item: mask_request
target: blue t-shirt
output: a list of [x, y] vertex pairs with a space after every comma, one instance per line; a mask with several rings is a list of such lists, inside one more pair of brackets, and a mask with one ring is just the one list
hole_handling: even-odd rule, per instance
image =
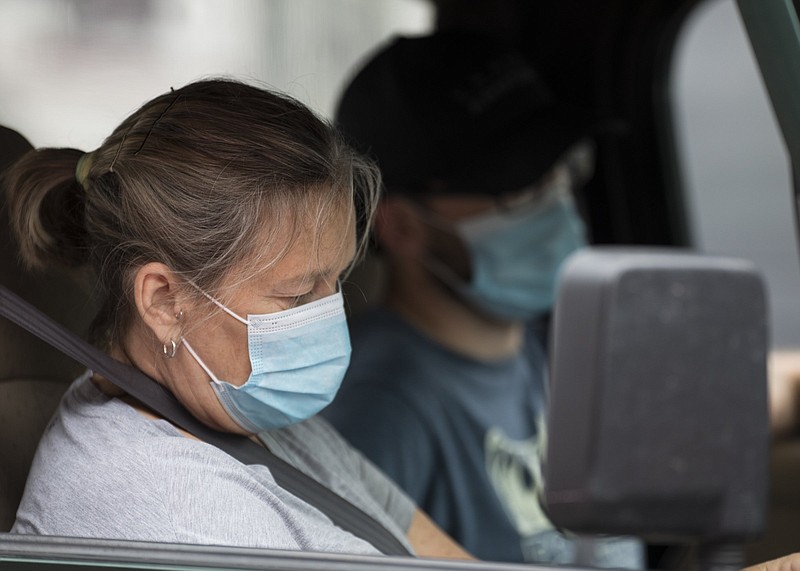
[[[362, 315], [351, 329], [353, 353], [345, 381], [333, 404], [322, 413], [340, 432], [399, 484], [436, 522], [476, 557], [487, 560], [551, 563], [575, 563], [588, 546], [558, 533], [544, 515], [538, 499], [542, 481], [540, 459], [544, 442], [544, 416], [547, 394], [545, 353], [537, 336], [531, 330], [519, 355], [493, 361], [479, 361], [446, 349], [383, 307]], [[642, 546], [634, 540], [610, 540], [592, 544], [594, 564], [609, 566], [639, 567], [642, 561]]]

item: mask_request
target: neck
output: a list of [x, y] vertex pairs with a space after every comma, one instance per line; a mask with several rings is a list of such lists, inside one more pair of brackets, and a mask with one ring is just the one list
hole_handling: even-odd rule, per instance
[[444, 347], [463, 355], [480, 360], [493, 360], [513, 356], [521, 350], [525, 326], [520, 322], [508, 322], [491, 319], [471, 307], [433, 278], [422, 268], [415, 266], [394, 272], [385, 301], [386, 305], [415, 327]]
[[[110, 396], [116, 397], [120, 397], [128, 394], [98, 373], [94, 373], [92, 377], [92, 381], [101, 391]], [[124, 348], [124, 344], [115, 343], [108, 351], [109, 356], [118, 361], [130, 365], [136, 366], [134, 360], [129, 352]], [[150, 371], [145, 371], [149, 376], [153, 376]]]

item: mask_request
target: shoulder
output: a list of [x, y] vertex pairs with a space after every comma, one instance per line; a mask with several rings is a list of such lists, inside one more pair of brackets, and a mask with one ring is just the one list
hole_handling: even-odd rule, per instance
[[325, 550], [335, 545], [337, 550], [354, 553], [374, 553], [370, 546], [333, 526], [319, 511], [281, 488], [265, 465], [244, 465], [220, 449], [201, 441], [186, 437], [166, 422], [147, 419], [120, 401], [108, 398], [82, 384], [63, 403], [38, 450], [14, 528], [14, 532], [84, 537], [113, 538], [148, 541], [229, 545], [283, 549]]
[[[153, 455], [161, 453], [154, 447], [149, 450], [133, 437], [128, 446], [111, 445], [113, 438], [83, 438], [82, 434], [63, 429], [58, 418], [38, 449], [30, 472], [27, 486], [18, 511], [14, 531], [19, 532], [73, 536], [106, 537], [142, 539], [142, 524], [133, 520], [132, 511], [145, 511], [149, 522], [166, 521], [169, 517], [164, 502], [154, 488], [160, 481], [161, 471], [154, 471], [151, 462]], [[149, 501], [143, 503], [137, 492], [143, 490], [150, 490]], [[163, 528], [159, 531], [166, 534], [162, 540], [175, 541], [175, 537]]]
[[339, 479], [357, 477], [361, 474], [363, 457], [327, 420], [318, 415], [306, 421], [285, 427], [279, 430], [262, 433], [258, 436], [273, 452], [279, 455], [285, 460], [325, 484], [335, 488]]
[[440, 455], [442, 425], [439, 419], [442, 415], [436, 412], [435, 399], [429, 399], [427, 406], [423, 406], [424, 399], [411, 400], [396, 392], [367, 386], [356, 394], [335, 399], [331, 406], [322, 413], [351, 444], [385, 472], [419, 503], [422, 496], [414, 492], [428, 481], [436, 458]]
[[244, 487], [248, 469], [220, 450], [202, 442], [184, 437], [173, 427], [164, 421], [149, 420], [121, 401], [105, 396], [85, 379], [79, 379], [69, 390], [39, 446], [32, 466], [28, 485], [19, 510], [15, 530], [37, 533], [166, 541], [182, 541], [181, 525], [175, 523], [181, 512], [176, 506], [191, 506], [188, 496], [198, 495], [197, 491], [217, 488], [220, 481], [236, 482]]
[[389, 377], [381, 379], [369, 376], [348, 377], [333, 402], [320, 414], [351, 442], [356, 438], [360, 441], [391, 442], [430, 434], [429, 419], [438, 416], [445, 400], [430, 383], [425, 382], [430, 372], [416, 373], [393, 371], [376, 371]]
[[259, 437], [271, 451], [351, 502], [395, 532], [401, 540], [410, 523], [415, 507], [412, 501], [398, 489], [396, 485], [370, 463], [355, 449], [325, 420], [317, 416], [306, 421], [277, 430], [260, 434]]
[[367, 385], [391, 392], [401, 391], [407, 399], [423, 395], [433, 389], [437, 378], [436, 371], [440, 369], [452, 369], [451, 356], [436, 343], [388, 309], [377, 308], [359, 317], [352, 327], [352, 355], [343, 386], [343, 393], [347, 393], [352, 388]]
[[339, 392], [333, 402], [321, 413], [351, 442], [357, 442], [357, 447], [362, 449], [383, 445], [430, 435], [434, 427], [430, 426], [431, 421], [442, 416], [442, 408], [450, 402], [452, 386], [449, 380], [459, 376], [461, 363], [390, 310], [383, 308], [376, 308], [360, 316], [354, 327], [352, 359]]
[[349, 453], [350, 446], [344, 438], [324, 419], [318, 415], [306, 421], [290, 425], [277, 430], [262, 433], [258, 436], [271, 447], [275, 447], [285, 451], [285, 456], [304, 455], [314, 457], [320, 454], [331, 454], [336, 458], [342, 453]]
[[110, 538], [146, 541], [208, 544], [283, 549], [323, 550], [332, 545], [345, 552], [373, 553], [370, 546], [336, 528], [314, 508], [281, 488], [263, 465], [245, 465], [214, 446], [179, 435], [159, 434], [157, 430], [145, 435], [135, 434], [125, 446], [119, 440], [101, 450], [79, 440], [70, 454], [57, 455], [44, 448], [17, 516], [13, 532], [85, 537]]
[[[177, 541], [170, 527], [172, 505], [191, 484], [189, 475], [203, 472], [207, 477], [211, 465], [226, 466], [226, 454], [203, 443], [183, 437], [163, 421], [149, 421], [121, 402], [95, 394], [84, 385], [71, 389], [50, 425], [38, 449], [32, 466], [28, 485], [18, 515], [17, 527], [40, 533], [137, 539], [150, 538], [152, 533], [161, 534], [160, 540]], [[41, 506], [47, 506], [45, 515]]]
[[350, 330], [354, 351], [358, 351], [360, 347], [368, 347], [385, 346], [389, 343], [395, 349], [394, 353], [406, 351], [421, 346], [431, 345], [430, 340], [414, 327], [392, 310], [386, 307], [376, 307], [365, 312], [352, 319], [350, 326]]

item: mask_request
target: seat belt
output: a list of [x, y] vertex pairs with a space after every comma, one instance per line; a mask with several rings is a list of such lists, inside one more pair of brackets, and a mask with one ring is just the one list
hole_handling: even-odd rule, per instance
[[279, 486], [318, 509], [330, 518], [334, 524], [371, 544], [385, 555], [410, 555], [408, 549], [379, 522], [350, 502], [247, 437], [215, 430], [200, 422], [164, 387], [137, 369], [112, 358], [62, 326], [0, 284], [0, 313], [23, 328], [93, 371], [98, 373], [172, 423], [200, 439], [219, 448], [243, 463], [265, 465], [271, 472]]

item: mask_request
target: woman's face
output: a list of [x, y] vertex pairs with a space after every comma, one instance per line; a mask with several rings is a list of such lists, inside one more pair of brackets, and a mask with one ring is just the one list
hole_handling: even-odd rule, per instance
[[[264, 268], [243, 279], [240, 272], [234, 272], [214, 294], [216, 299], [245, 320], [249, 314], [269, 314], [305, 304], [335, 293], [338, 279], [351, 263], [356, 251], [355, 229], [352, 217], [344, 212], [329, 217], [318, 230], [311, 230], [320, 225], [319, 220], [303, 219], [294, 233], [288, 227], [273, 240], [274, 246], [260, 256], [255, 266]], [[251, 370], [248, 348], [247, 326], [225, 312], [203, 296], [196, 296], [194, 300], [181, 305], [181, 334], [218, 379], [240, 386], [248, 380]], [[183, 346], [179, 345], [174, 358], [166, 359], [159, 354], [157, 377], [196, 417], [215, 427], [232, 432], [242, 432], [225, 411], [212, 388], [210, 377]], [[271, 264], [283, 249], [286, 253]]]

